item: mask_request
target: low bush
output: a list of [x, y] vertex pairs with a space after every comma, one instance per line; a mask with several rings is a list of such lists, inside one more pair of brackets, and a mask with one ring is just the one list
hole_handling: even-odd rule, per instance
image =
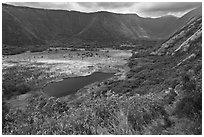
[[10, 82], [3, 82], [2, 86], [3, 92], [3, 96], [7, 98], [11, 98], [12, 96], [21, 95], [19, 94], [24, 94], [30, 91], [32, 89], [26, 84], [22, 83], [15, 85], [14, 83]]

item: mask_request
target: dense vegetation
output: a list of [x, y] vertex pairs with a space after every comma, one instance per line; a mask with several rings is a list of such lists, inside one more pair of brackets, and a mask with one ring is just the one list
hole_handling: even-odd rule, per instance
[[126, 80], [111, 80], [105, 81], [103, 86], [97, 91], [91, 91], [85, 96], [76, 99], [70, 102], [60, 100], [56, 98], [36, 95], [29, 99], [29, 103], [25, 110], [19, 110], [13, 109], [7, 110], [6, 104], [3, 104], [5, 108], [3, 112], [4, 118], [3, 122], [4, 126], [3, 130], [3, 134], [201, 134], [202, 126], [201, 120], [202, 112], [202, 95], [201, 90], [202, 80], [201, 76], [202, 70], [201, 59], [202, 55], [201, 52], [194, 58], [183, 64], [175, 68], [176, 64], [183, 60], [187, 55], [177, 56], [179, 57], [169, 56], [155, 56], [149, 55], [150, 51], [148, 47], [147, 50], [141, 50], [142, 54], [138, 53], [133, 55], [130, 60], [129, 65], [131, 69]]
[[[34, 96], [30, 99], [30, 103], [25, 110], [12, 110], [7, 114], [4, 122], [5, 124], [3, 131], [4, 134], [201, 134], [201, 93], [193, 80], [190, 79], [188, 75], [180, 77], [183, 83], [179, 92], [184, 92], [175, 97], [172, 93], [153, 93], [142, 95], [118, 95], [111, 90], [101, 93], [95, 93], [94, 91], [86, 96], [86, 100], [84, 101], [77, 100], [71, 103], [65, 101], [61, 101], [55, 98], [49, 98], [41, 96]], [[190, 87], [186, 85], [192, 85]]]

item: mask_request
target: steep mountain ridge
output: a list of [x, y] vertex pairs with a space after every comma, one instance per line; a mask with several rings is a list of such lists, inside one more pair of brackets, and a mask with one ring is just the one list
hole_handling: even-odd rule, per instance
[[[172, 16], [169, 16], [157, 18], [146, 18], [140, 17], [135, 14], [118, 14], [104, 11], [92, 13], [86, 13], [75, 11], [53, 10], [41, 9], [8, 5], [9, 4], [2, 4], [2, 19], [3, 21], [2, 26], [3, 44], [12, 45], [24, 45], [29, 44], [44, 43], [48, 42], [52, 40], [56, 40], [74, 38], [93, 41], [97, 40], [101, 41], [124, 40], [135, 40], [139, 38], [160, 39], [166, 38], [170, 36], [178, 27], [182, 26], [185, 21], [195, 15], [188, 13], [188, 16], [186, 16], [180, 19]], [[198, 14], [200, 11], [195, 12]]]

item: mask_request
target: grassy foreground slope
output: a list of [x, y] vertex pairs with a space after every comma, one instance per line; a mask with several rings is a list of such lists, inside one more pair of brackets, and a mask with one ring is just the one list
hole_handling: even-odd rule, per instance
[[129, 65], [131, 69], [125, 80], [108, 80], [99, 85], [99, 90], [91, 90], [86, 94], [72, 101], [65, 101], [55, 98], [36, 95], [30, 98], [25, 110], [10, 109], [5, 117], [3, 129], [3, 134], [168, 134], [202, 134], [202, 93], [201, 89], [202, 81], [202, 29], [202, 19], [199, 17], [192, 20], [156, 49], [140, 50], [140, 52], [135, 54], [131, 57]]

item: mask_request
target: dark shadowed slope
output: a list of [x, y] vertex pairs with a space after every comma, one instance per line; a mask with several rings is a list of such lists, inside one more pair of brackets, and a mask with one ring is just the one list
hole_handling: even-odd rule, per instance
[[3, 23], [2, 25], [3, 29], [2, 33], [3, 37], [3, 44], [12, 45], [37, 44], [36, 43], [48, 42], [52, 40], [58, 40], [71, 38], [75, 38], [87, 40], [100, 40], [104, 41], [136, 39], [140, 38], [144, 38], [157, 39], [166, 38], [172, 34], [178, 28], [188, 20], [197, 14], [201, 14], [201, 10], [195, 10], [187, 14], [183, 18], [178, 18], [171, 16], [167, 16], [154, 19], [155, 18], [142, 18], [135, 14], [118, 14], [104, 11], [100, 12], [90, 13], [84, 13], [75, 11], [55, 10], [40, 9], [14, 6], [10, 5], [4, 4], [2, 6], [2, 17]]

